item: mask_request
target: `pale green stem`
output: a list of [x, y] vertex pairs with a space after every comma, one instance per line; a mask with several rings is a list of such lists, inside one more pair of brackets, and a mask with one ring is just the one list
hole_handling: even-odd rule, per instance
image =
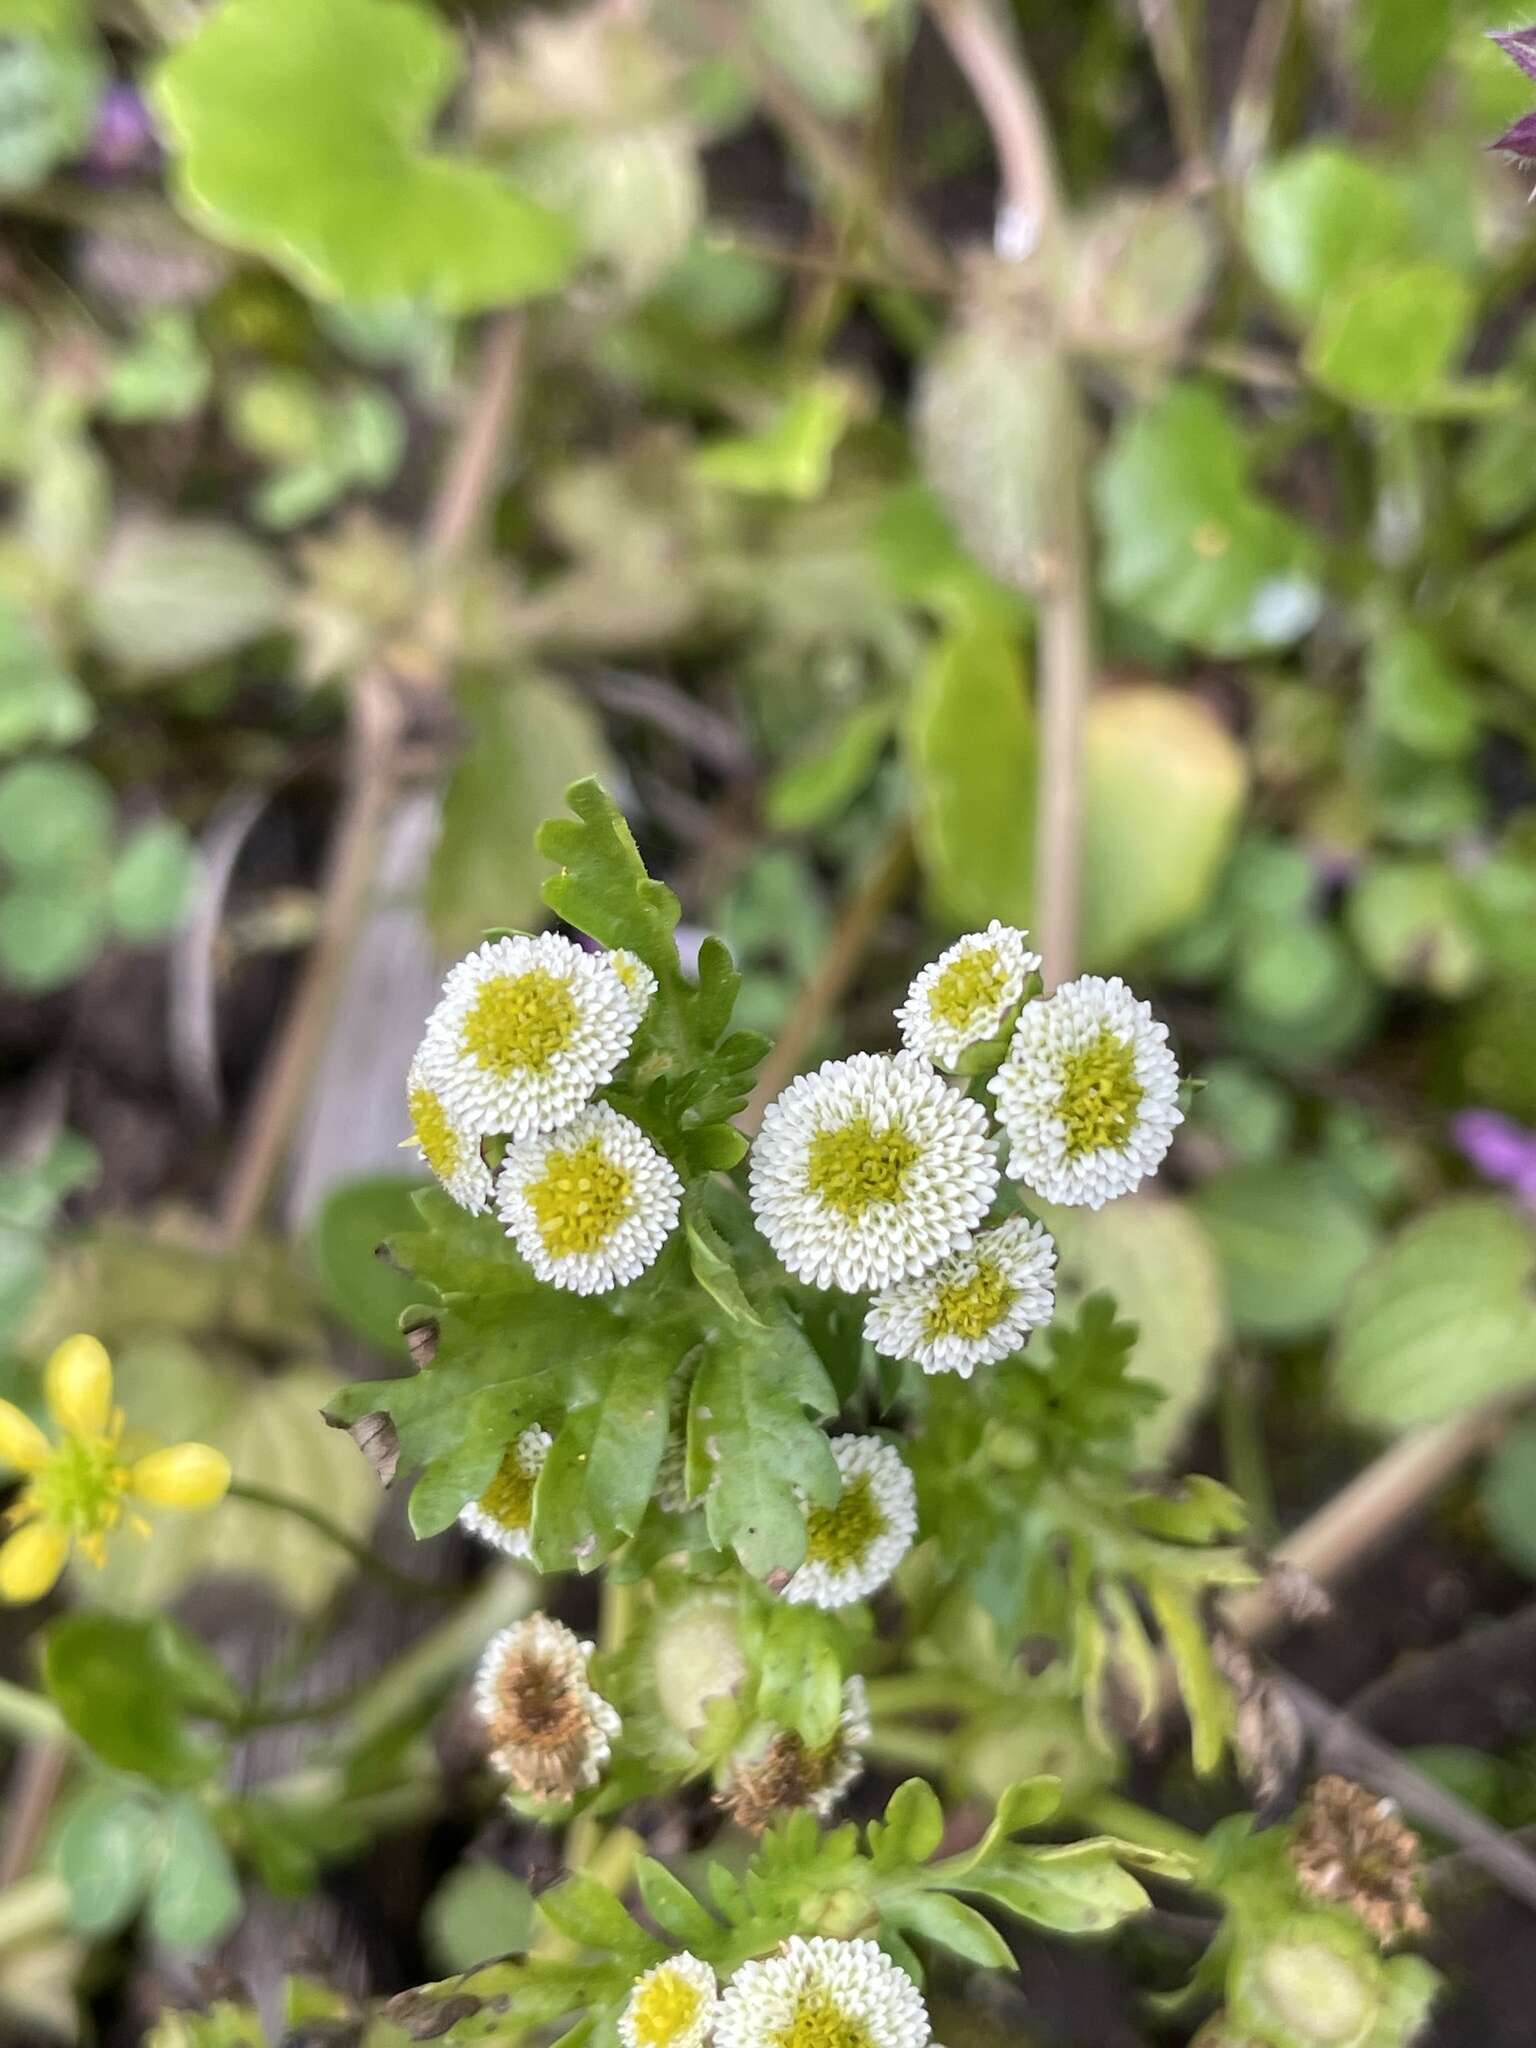
[[20, 1739], [31, 1741], [50, 1741], [59, 1739], [67, 1734], [66, 1726], [56, 1707], [44, 1695], [9, 1681], [0, 1680], [0, 1729]]

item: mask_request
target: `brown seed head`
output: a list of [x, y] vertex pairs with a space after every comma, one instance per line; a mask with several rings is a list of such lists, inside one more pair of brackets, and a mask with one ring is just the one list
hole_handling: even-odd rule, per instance
[[1290, 1857], [1301, 1887], [1316, 1897], [1345, 1905], [1359, 1917], [1383, 1946], [1424, 1929], [1429, 1922], [1419, 1896], [1423, 1872], [1417, 1835], [1400, 1820], [1391, 1804], [1339, 1775], [1329, 1774], [1315, 1781], [1301, 1807], [1290, 1846]]

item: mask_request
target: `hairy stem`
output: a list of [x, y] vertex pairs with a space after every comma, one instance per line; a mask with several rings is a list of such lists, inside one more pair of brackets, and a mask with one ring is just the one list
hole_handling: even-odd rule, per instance
[[[1048, 984], [1069, 978], [1076, 972], [1080, 934], [1083, 734], [1094, 669], [1088, 530], [1084, 494], [1085, 426], [1070, 372], [1059, 426], [1060, 444], [1054, 487], [1055, 537], [1039, 588], [1039, 753], [1035, 863], [1035, 928]], [[1065, 222], [1054, 155], [1043, 106], [1021, 51], [990, 0], [930, 0], [932, 14], [991, 131], [1004, 191], [997, 232], [998, 252], [1034, 265], [1049, 313], [1059, 308]]]

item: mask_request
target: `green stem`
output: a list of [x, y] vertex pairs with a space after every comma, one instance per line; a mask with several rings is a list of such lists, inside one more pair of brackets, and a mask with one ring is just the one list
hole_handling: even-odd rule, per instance
[[976, 1687], [956, 1673], [923, 1670], [890, 1674], [867, 1680], [867, 1694], [870, 1711], [878, 1716], [927, 1711], [965, 1713], [976, 1703]]
[[66, 1725], [55, 1706], [43, 1695], [9, 1681], [0, 1680], [0, 1729], [20, 1739], [28, 1741], [55, 1741], [67, 1735]]
[[1220, 1383], [1220, 1427], [1226, 1479], [1248, 1509], [1253, 1540], [1266, 1546], [1276, 1534], [1275, 1508], [1266, 1455], [1259, 1404], [1258, 1369], [1251, 1357], [1230, 1357]]
[[1086, 1795], [1073, 1809], [1075, 1817], [1093, 1829], [1151, 1849], [1198, 1860], [1204, 1851], [1200, 1837], [1176, 1823], [1116, 1793], [1104, 1791]]
[[402, 1596], [419, 1599], [444, 1600], [459, 1598], [459, 1588], [436, 1584], [396, 1570], [320, 1510], [301, 1499], [258, 1484], [236, 1480], [231, 1483], [227, 1497], [288, 1514], [306, 1523], [349, 1555], [359, 1567]]
[[876, 1726], [864, 1745], [865, 1756], [902, 1769], [910, 1768], [931, 1776], [941, 1775], [953, 1758], [953, 1738], [947, 1734], [888, 1722]]

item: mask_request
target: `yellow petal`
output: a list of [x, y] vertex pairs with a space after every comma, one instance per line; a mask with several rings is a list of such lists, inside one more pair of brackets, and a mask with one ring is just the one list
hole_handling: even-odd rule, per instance
[[15, 1532], [0, 1547], [0, 1600], [13, 1604], [29, 1602], [40, 1598], [52, 1589], [62, 1570], [69, 1550], [69, 1537], [62, 1531], [45, 1523], [32, 1523]]
[[132, 1468], [131, 1485], [136, 1496], [156, 1506], [184, 1510], [200, 1510], [214, 1506], [223, 1496], [231, 1482], [231, 1468], [225, 1454], [206, 1444], [187, 1442], [162, 1449], [139, 1459]]
[[26, 1414], [9, 1401], [0, 1400], [0, 1462], [23, 1472], [36, 1471], [51, 1456], [51, 1448], [46, 1437]]
[[45, 1366], [44, 1387], [47, 1407], [61, 1428], [73, 1435], [98, 1436], [107, 1433], [112, 1413], [112, 1363], [103, 1345], [93, 1336], [82, 1334], [67, 1339], [52, 1353]]

